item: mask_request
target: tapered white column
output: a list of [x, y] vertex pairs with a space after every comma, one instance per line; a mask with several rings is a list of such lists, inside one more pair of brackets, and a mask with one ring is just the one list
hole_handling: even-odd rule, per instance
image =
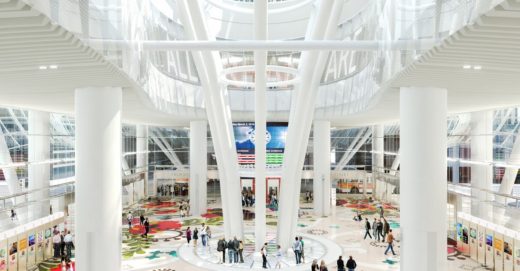
[[313, 155], [314, 173], [313, 188], [314, 202], [313, 200], [314, 211], [317, 216], [326, 216], [330, 215], [331, 197], [331, 182], [330, 177], [331, 173], [330, 166], [330, 142], [331, 138], [330, 125], [330, 121], [314, 121], [313, 140]]
[[471, 138], [470, 142], [471, 152], [471, 161], [477, 162], [471, 165], [471, 177], [472, 197], [471, 211], [472, 215], [479, 216], [485, 219], [492, 215], [490, 205], [487, 198], [488, 193], [480, 189], [484, 189], [491, 190], [492, 186], [493, 172], [493, 168], [491, 164], [493, 160], [493, 111], [489, 110], [490, 111], [484, 111], [471, 113]]
[[447, 201], [447, 164], [446, 160], [447, 142], [447, 93], [446, 89], [430, 88], [401, 88], [400, 99], [400, 117], [401, 185], [400, 205], [401, 211], [401, 271], [413, 271], [422, 270], [426, 271], [447, 270], [447, 254], [446, 250], [447, 236], [447, 219], [446, 215]]
[[[266, 134], [267, 130], [266, 125], [266, 116], [267, 112], [266, 105], [266, 77], [267, 51], [254, 51], [255, 71], [255, 244], [257, 251], [261, 248], [265, 242], [266, 230]], [[260, 40], [267, 40], [268, 12], [268, 0], [257, 0], [254, 2], [255, 22], [254, 27], [255, 39]]]
[[76, 265], [78, 271], [105, 270], [121, 270], [121, 235], [122, 215], [121, 154], [121, 119], [122, 91], [120, 87], [92, 88], [75, 89], [75, 102], [76, 142], [75, 146], [76, 156], [76, 193], [75, 197], [76, 215], [75, 219], [76, 225]]
[[[4, 176], [5, 180], [7, 183], [9, 194], [10, 195], [16, 194], [22, 192], [22, 190], [18, 180], [18, 178], [15, 167], [8, 167], [2, 169]], [[5, 136], [2, 130], [0, 128], [0, 163], [3, 165], [9, 165], [13, 163], [12, 158], [10, 154], [9, 148], [5, 139]], [[23, 197], [17, 197], [13, 202], [13, 204], [17, 204], [22, 203]]]
[[144, 194], [146, 198], [148, 195], [149, 184], [148, 181], [148, 125], [136, 125], [136, 153], [137, 151], [136, 160], [136, 172], [144, 172], [145, 177], [144, 178]]
[[372, 156], [372, 161], [373, 171], [376, 171], [384, 173], [384, 125], [375, 125], [374, 127], [373, 125], [372, 147], [373, 151]]
[[190, 209], [191, 215], [198, 216], [206, 213], [207, 209], [207, 122], [202, 120], [200, 121], [190, 121], [190, 154], [189, 158], [190, 164], [190, 180], [189, 187]]
[[50, 213], [49, 189], [50, 171], [50, 166], [47, 162], [50, 158], [50, 115], [48, 112], [34, 111], [30, 110], [28, 113], [28, 168], [29, 190], [38, 190], [30, 195], [29, 201], [36, 201], [37, 203], [28, 209], [33, 219]]

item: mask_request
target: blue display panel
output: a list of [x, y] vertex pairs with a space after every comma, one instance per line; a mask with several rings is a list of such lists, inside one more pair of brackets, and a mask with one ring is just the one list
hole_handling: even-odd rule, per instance
[[[244, 165], [253, 165], [255, 161], [255, 126], [254, 122], [234, 122], [233, 127], [236, 147], [238, 155], [239, 164]], [[287, 123], [268, 122], [266, 126], [267, 130], [266, 135], [266, 153], [267, 151], [266, 159], [267, 165], [274, 166], [283, 164], [283, 156], [286, 140], [287, 129], [288, 127]]]

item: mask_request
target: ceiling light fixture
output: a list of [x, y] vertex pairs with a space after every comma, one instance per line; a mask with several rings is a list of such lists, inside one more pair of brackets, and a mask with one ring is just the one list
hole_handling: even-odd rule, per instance
[[50, 65], [49, 68], [52, 69], [56, 69], [59, 67], [56, 65]]
[[476, 70], [481, 70], [482, 68], [482, 66], [478, 65], [476, 66], [474, 66], [473, 69]]
[[463, 69], [471, 69], [472, 66], [470, 65], [463, 65]]
[[42, 70], [46, 70], [47, 68], [47, 66], [39, 66], [39, 69]]

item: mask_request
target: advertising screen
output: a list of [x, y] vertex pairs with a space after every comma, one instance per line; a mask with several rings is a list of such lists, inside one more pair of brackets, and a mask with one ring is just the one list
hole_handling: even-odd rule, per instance
[[[255, 161], [255, 126], [254, 122], [234, 122], [233, 127], [236, 147], [238, 155], [239, 165], [254, 165]], [[266, 142], [266, 162], [268, 166], [280, 166], [283, 162], [283, 155], [285, 147], [287, 130], [288, 126], [287, 123], [269, 122], [267, 123]]]

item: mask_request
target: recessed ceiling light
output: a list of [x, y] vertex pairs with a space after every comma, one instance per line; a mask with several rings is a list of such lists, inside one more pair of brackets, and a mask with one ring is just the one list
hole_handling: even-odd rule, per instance
[[56, 69], [59, 67], [56, 65], [50, 65], [49, 68], [52, 69]]
[[471, 69], [472, 66], [470, 65], [463, 65], [463, 69]]
[[46, 70], [47, 68], [47, 66], [39, 66], [39, 69], [42, 70]]
[[475, 71], [476, 70], [481, 70], [482, 68], [482, 66], [478, 65], [473, 67]]

